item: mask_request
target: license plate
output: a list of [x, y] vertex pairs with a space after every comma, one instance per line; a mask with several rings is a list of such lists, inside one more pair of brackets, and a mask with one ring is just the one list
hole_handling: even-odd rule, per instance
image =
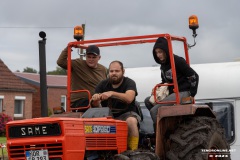
[[26, 160], [49, 160], [48, 154], [48, 150], [29, 150], [31, 151], [27, 151], [25, 152], [26, 156]]

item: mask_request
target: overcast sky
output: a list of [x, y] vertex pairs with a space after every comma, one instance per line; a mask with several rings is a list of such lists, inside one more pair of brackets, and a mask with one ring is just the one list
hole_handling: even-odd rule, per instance
[[[155, 34], [167, 33], [178, 36], [183, 36], [187, 38], [189, 43], [193, 44], [192, 32], [188, 27], [188, 17], [193, 14], [198, 16], [199, 26], [196, 46], [189, 50], [191, 63], [208, 63], [236, 61], [240, 59], [240, 47], [238, 37], [240, 37], [240, 20], [239, 16], [240, 8], [240, 0], [200, 0], [196, 1], [184, 0], [103, 0], [21, 0], [0, 0], [0, 57], [9, 68], [10, 70], [14, 71], [18, 70], [23, 71], [24, 68], [29, 67], [39, 70], [39, 52], [38, 43], [40, 31], [45, 31], [47, 35], [46, 48], [46, 53], [47, 71], [55, 70], [57, 65], [56, 61], [62, 49], [66, 47], [69, 42], [74, 41], [73, 36], [73, 28], [77, 25], [86, 24], [86, 31], [85, 40], [95, 39]], [[116, 47], [101, 48], [101, 53], [102, 57], [100, 63], [106, 66], [113, 60], [120, 60], [124, 62], [125, 67], [140, 67], [156, 65], [152, 56], [152, 48], [153, 44], [144, 45]], [[176, 46], [175, 53], [177, 54], [183, 51]], [[77, 51], [74, 50], [72, 54], [77, 57]]]

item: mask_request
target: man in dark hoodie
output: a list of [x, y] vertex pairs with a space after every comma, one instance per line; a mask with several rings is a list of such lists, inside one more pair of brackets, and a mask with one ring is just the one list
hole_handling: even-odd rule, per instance
[[[176, 73], [178, 85], [179, 90], [180, 100], [185, 97], [189, 97], [189, 96], [193, 97], [196, 95], [197, 91], [198, 84], [199, 78], [198, 74], [186, 63], [185, 59], [174, 54], [173, 53], [175, 63]], [[161, 69], [161, 77], [162, 81], [161, 84], [166, 83], [173, 83], [173, 76], [171, 67], [170, 58], [167, 39], [163, 37], [159, 37], [156, 42], [153, 48], [153, 56], [155, 60], [158, 64], [161, 64], [160, 71]], [[156, 104], [154, 107], [149, 101], [150, 96], [145, 99], [145, 103], [146, 107], [150, 110], [150, 113], [154, 123], [154, 128], [156, 124], [158, 108], [162, 106], [173, 105], [171, 104]], [[174, 89], [173, 85], [168, 87], [169, 91], [169, 96], [168, 96], [161, 101], [161, 102], [166, 101], [172, 101], [176, 100], [176, 96], [173, 90]]]

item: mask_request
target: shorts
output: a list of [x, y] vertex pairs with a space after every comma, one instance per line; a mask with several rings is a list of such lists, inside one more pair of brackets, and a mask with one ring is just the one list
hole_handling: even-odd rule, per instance
[[138, 123], [141, 121], [141, 118], [136, 112], [132, 111], [128, 111], [130, 112], [123, 113], [123, 114], [119, 116], [114, 118], [114, 119], [126, 121], [127, 118], [130, 117], [135, 117], [137, 119]]

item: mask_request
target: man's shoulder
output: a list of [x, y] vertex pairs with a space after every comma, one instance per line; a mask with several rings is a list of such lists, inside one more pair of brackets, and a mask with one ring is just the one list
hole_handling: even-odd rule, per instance
[[103, 80], [98, 84], [100, 85], [104, 85], [109, 83], [109, 79], [108, 78]]
[[99, 82], [96, 88], [100, 89], [100, 87], [103, 91], [104, 90], [109, 86], [111, 86], [109, 82], [109, 81], [108, 77], [107, 79], [105, 79]]
[[134, 83], [136, 82], [132, 79], [128, 77], [124, 77], [126, 83], [132, 82], [130, 83]]
[[182, 57], [174, 54], [174, 60], [177, 61], [184, 61], [186, 60]]
[[185, 59], [183, 57], [176, 55], [174, 55], [174, 59], [176, 67], [180, 67], [187, 64]]
[[98, 64], [98, 68], [107, 70], [107, 68], [103, 65], [99, 63]]
[[84, 70], [91, 70], [93, 69], [89, 67], [86, 61], [86, 60], [78, 58], [72, 60], [72, 65], [73, 65], [78, 68], [82, 68]]
[[86, 60], [84, 59], [78, 58], [73, 59], [79, 62], [84, 63], [82, 62], [86, 63]]
[[136, 84], [134, 80], [128, 77], [124, 77], [124, 82], [123, 86], [126, 87], [127, 90], [134, 90], [136, 93], [137, 96], [137, 91]]
[[79, 58], [75, 58], [77, 59], [72, 59], [72, 62], [78, 63], [79, 64], [86, 65], [86, 61]]

